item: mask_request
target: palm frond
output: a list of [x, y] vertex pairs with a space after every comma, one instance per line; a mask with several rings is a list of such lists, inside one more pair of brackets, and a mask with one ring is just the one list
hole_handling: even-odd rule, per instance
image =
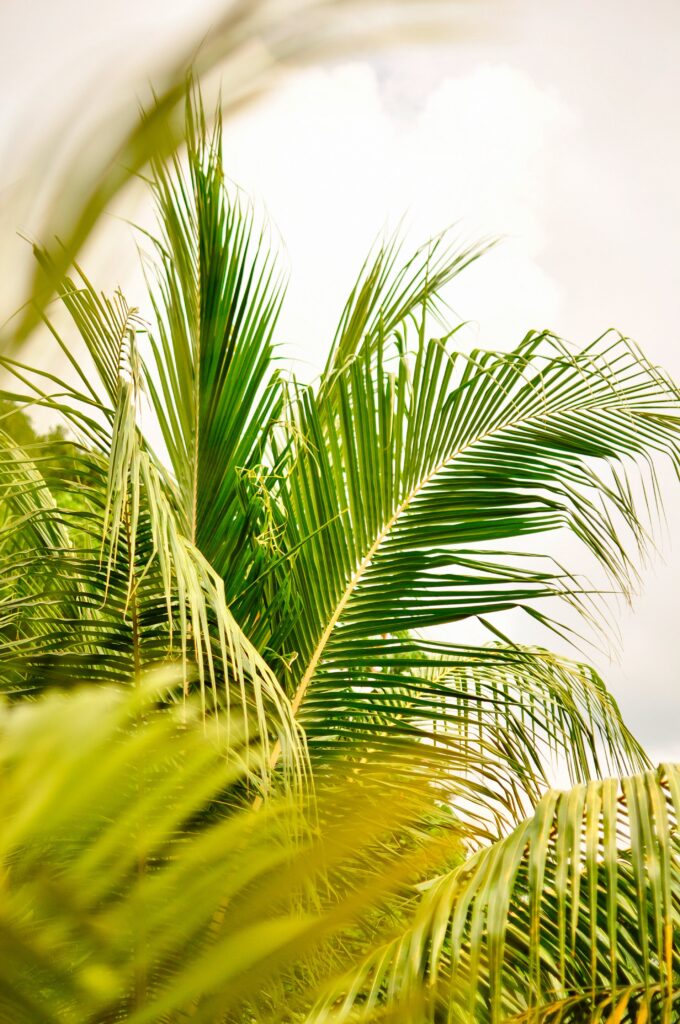
[[540, 608], [541, 599], [559, 597], [593, 617], [590, 587], [526, 542], [547, 531], [568, 528], [608, 573], [614, 587], [627, 593], [635, 574], [628, 542], [644, 547], [648, 536], [627, 477], [633, 467], [655, 488], [654, 454], [664, 454], [678, 467], [677, 392], [624, 338], [606, 336], [577, 354], [549, 335], [530, 335], [511, 353], [475, 352], [470, 357], [450, 352], [443, 341], [420, 342], [413, 366], [402, 356], [389, 373], [380, 355], [376, 367], [365, 351], [336, 377], [333, 393], [324, 399], [302, 390], [297, 404], [295, 457], [280, 489], [285, 546], [295, 553], [286, 569], [299, 601], [294, 625], [284, 637], [273, 628], [267, 646], [278, 653], [296, 652], [287, 680], [296, 712], [303, 704], [334, 644], [363, 644], [371, 638], [518, 608], [550, 625]]
[[[549, 791], [530, 817], [503, 841], [479, 852], [453, 871], [433, 881], [425, 891], [420, 908], [407, 932], [373, 953], [344, 989], [334, 990], [312, 1019], [330, 1021], [371, 1019], [371, 1009], [391, 1005], [404, 1022], [449, 1021], [670, 1021], [676, 1019], [680, 985], [680, 848], [678, 837], [680, 806], [680, 768], [664, 764], [659, 770], [621, 779], [597, 780], [567, 792]], [[417, 1018], [408, 1013], [409, 1000], [426, 985], [429, 995], [426, 1008], [420, 1005]]]
[[[424, 773], [436, 778], [460, 821], [476, 841], [512, 827], [527, 814], [548, 788], [557, 771], [566, 772], [573, 782], [583, 782], [613, 771], [621, 775], [648, 767], [646, 756], [623, 722], [615, 701], [593, 669], [540, 649], [501, 645], [476, 648], [396, 638], [375, 638], [356, 645], [352, 641], [332, 643], [299, 714], [316, 774], [322, 778], [325, 766], [360, 762], [367, 752], [389, 765], [394, 784], [404, 786]], [[401, 760], [398, 747], [406, 738], [419, 741], [416, 758]]]
[[[85, 351], [91, 358], [98, 376], [82, 375], [82, 391], [70, 387], [51, 374], [52, 394], [43, 389], [44, 376], [5, 360], [5, 365], [24, 386], [26, 403], [36, 396], [42, 405], [64, 413], [74, 431], [89, 425], [80, 453], [99, 497], [81, 512], [70, 514], [70, 523], [90, 542], [76, 551], [67, 536], [49, 537], [38, 549], [32, 543], [17, 554], [16, 537], [7, 558], [13, 563], [10, 578], [41, 580], [42, 591], [33, 586], [30, 606], [13, 583], [3, 605], [3, 614], [16, 633], [3, 650], [3, 659], [14, 689], [29, 690], [42, 674], [93, 674], [92, 658], [105, 678], [117, 681], [139, 673], [145, 664], [180, 657], [187, 687], [195, 664], [205, 704], [209, 692], [213, 709], [236, 707], [254, 723], [259, 742], [282, 749], [294, 777], [305, 774], [305, 744], [274, 674], [237, 624], [227, 602], [224, 580], [180, 527], [177, 491], [147, 447], [138, 428], [141, 375], [135, 332], [129, 325], [139, 323], [122, 298], [115, 302], [97, 294], [85, 277], [78, 287], [68, 280], [63, 287], [64, 299]], [[9, 481], [13, 504], [29, 502], [31, 522], [44, 524], [61, 517], [38, 468], [6, 438], [6, 464], [21, 463], [33, 482]], [[5, 529], [17, 530], [16, 514]]]
[[154, 162], [153, 192], [156, 196], [161, 234], [155, 241], [157, 286], [151, 290], [155, 322], [151, 334], [151, 358], [144, 368], [145, 379], [176, 482], [182, 533], [199, 548], [224, 581], [230, 602], [236, 600], [245, 580], [257, 578], [265, 553], [254, 541], [261, 514], [260, 492], [253, 483], [262, 467], [272, 424], [281, 417], [283, 396], [274, 362], [273, 334], [282, 298], [282, 276], [262, 230], [258, 232], [254, 212], [243, 199], [227, 190], [222, 163], [222, 137], [219, 119], [213, 132], [208, 127], [199, 97], [191, 97], [187, 104], [187, 138], [186, 169], [177, 157], [170, 168]]

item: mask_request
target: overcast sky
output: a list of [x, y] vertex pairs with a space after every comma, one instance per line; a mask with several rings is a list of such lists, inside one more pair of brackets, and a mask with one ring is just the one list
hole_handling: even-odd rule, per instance
[[[523, 1], [508, 6], [503, 18], [482, 16], [474, 40], [355, 57], [299, 72], [225, 129], [230, 175], [267, 207], [286, 245], [291, 281], [281, 336], [309, 376], [320, 365], [341, 305], [370, 243], [380, 231], [403, 220], [406, 239], [414, 244], [454, 222], [462, 238], [503, 234], [505, 242], [454, 284], [448, 297], [457, 314], [472, 321], [467, 342], [507, 348], [531, 328], [550, 328], [575, 342], [587, 343], [612, 325], [637, 339], [649, 356], [680, 378], [680, 187], [680, 5], [674, 0]], [[209, 0], [121, 0], [115, 5], [72, 0], [5, 0], [0, 6], [2, 112], [0, 118], [1, 181], [8, 190], [28, 144], [85, 86], [108, 95], [132, 68], [139, 68], [211, 8]], [[597, 662], [632, 726], [655, 759], [680, 759], [680, 677], [675, 633], [680, 605], [680, 487], [667, 477], [668, 537], [660, 538], [663, 553], [643, 571], [643, 591], [631, 609], [612, 612], [623, 635], [617, 662]], [[121, 244], [100, 257], [99, 284], [136, 282], [128, 264], [131, 247]]]

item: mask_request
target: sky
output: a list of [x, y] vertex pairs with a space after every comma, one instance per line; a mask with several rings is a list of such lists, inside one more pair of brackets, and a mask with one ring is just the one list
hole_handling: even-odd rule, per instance
[[[290, 283], [281, 331], [286, 353], [309, 378], [319, 369], [345, 297], [374, 238], [400, 225], [408, 249], [449, 225], [463, 242], [490, 235], [503, 237], [497, 249], [455, 281], [446, 295], [456, 315], [470, 322], [464, 344], [508, 348], [530, 329], [548, 328], [582, 345], [612, 326], [635, 338], [649, 357], [680, 379], [680, 188], [680, 118], [680, 6], [674, 0], [522, 1], [489, 7], [480, 0], [474, 5], [476, 31], [451, 41], [350, 55], [290, 73], [276, 90], [226, 124], [225, 135], [228, 174], [266, 209], [284, 243]], [[81, 97], [102, 103], [153, 64], [159, 53], [210, 18], [215, 0], [121, 0], [114, 6], [75, 0], [6, 0], [0, 7], [2, 111], [0, 115], [0, 194], [11, 197], [32, 144]], [[665, 471], [667, 530], [657, 536], [660, 550], [641, 571], [641, 592], [630, 609], [612, 605], [610, 626], [622, 636], [614, 660], [599, 652], [592, 656], [653, 760], [680, 760], [680, 676], [675, 630], [680, 608], [680, 485]], [[138, 288], [129, 228], [112, 222], [111, 243], [94, 255], [97, 283]], [[16, 224], [3, 223], [4, 266], [13, 271]]]

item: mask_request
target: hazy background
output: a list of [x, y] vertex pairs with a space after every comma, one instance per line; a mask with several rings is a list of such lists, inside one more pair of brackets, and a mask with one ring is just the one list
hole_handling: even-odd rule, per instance
[[[649, 356], [679, 378], [680, 246], [680, 5], [672, 0], [600, 0], [596, 5], [580, 0], [526, 0], [490, 9], [479, 3], [475, 30], [448, 44], [362, 54], [291, 74], [279, 89], [226, 126], [230, 175], [267, 208], [286, 244], [291, 280], [281, 338], [308, 378], [319, 368], [345, 296], [372, 239], [404, 217], [404, 235], [413, 245], [453, 222], [463, 240], [490, 233], [506, 236], [502, 246], [454, 283], [448, 296], [455, 313], [471, 321], [465, 343], [507, 348], [531, 328], [550, 328], [577, 343], [586, 343], [613, 325], [637, 340]], [[80, 129], [126, 87], [152, 72], [158, 57], [205, 23], [217, 5], [209, 0], [119, 0], [116, 5], [80, 0], [0, 0], [0, 188], [4, 211], [0, 268], [5, 283], [18, 275], [25, 247], [16, 230], [31, 230], [31, 211], [22, 189], [26, 161], [36, 143], [71, 110], [63, 134]], [[680, 698], [677, 637], [680, 583], [680, 486], [666, 474], [668, 535], [658, 537], [661, 552], [642, 573], [642, 591], [632, 610], [612, 606], [612, 623], [622, 633], [617, 661], [595, 656], [630, 723], [655, 760], [680, 758]], [[96, 283], [102, 287], [125, 286], [131, 302], [142, 301], [131, 230], [112, 218], [109, 241], [91, 255]], [[42, 160], [58, 159], [59, 136]]]

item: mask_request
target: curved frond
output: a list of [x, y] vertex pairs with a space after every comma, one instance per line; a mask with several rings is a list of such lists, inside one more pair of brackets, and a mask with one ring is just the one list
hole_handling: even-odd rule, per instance
[[[388, 764], [395, 786], [429, 773], [436, 778], [462, 825], [466, 823], [472, 835], [491, 829], [507, 830], [526, 815], [549, 787], [557, 772], [565, 772], [573, 782], [584, 782], [612, 771], [623, 775], [649, 766], [645, 755], [623, 722], [615, 701], [593, 669], [541, 649], [502, 645], [471, 647], [380, 637], [357, 645], [350, 641], [332, 643], [299, 714], [317, 774], [339, 760], [356, 764], [368, 753]], [[398, 747], [405, 739], [418, 740], [417, 755], [401, 760]]]
[[[367, 1020], [392, 1012], [402, 1021], [500, 1022], [675, 1021], [680, 993], [680, 767], [665, 765], [657, 771], [626, 778], [595, 781], [567, 792], [549, 791], [529, 818], [506, 839], [477, 853], [451, 872], [429, 883], [409, 931], [374, 952], [343, 989], [334, 990], [313, 1019], [320, 1021]], [[427, 994], [413, 1017], [408, 1008], [425, 983]]]
[[[37, 383], [45, 376], [6, 362], [24, 386], [26, 403], [36, 395], [41, 404], [65, 413], [74, 431], [86, 421], [92, 426], [79, 450], [90, 490], [88, 502], [65, 513], [58, 509], [38, 466], [7, 437], [3, 446], [6, 486], [12, 491], [11, 505], [43, 533], [38, 544], [26, 536], [16, 511], [5, 526], [5, 535], [14, 534], [10, 547], [4, 549], [8, 584], [2, 609], [8, 641], [3, 647], [5, 684], [24, 692], [50, 679], [71, 682], [96, 675], [116, 681], [138, 674], [147, 665], [180, 658], [187, 687], [196, 669], [201, 690], [214, 709], [235, 707], [252, 722], [261, 745], [277, 744], [294, 776], [305, 774], [305, 741], [273, 672], [240, 628], [227, 602], [223, 578], [179, 527], [178, 494], [146, 446], [138, 425], [141, 380], [135, 334], [129, 326], [137, 321], [121, 298], [116, 304], [97, 294], [84, 277], [79, 288], [69, 281], [64, 287], [65, 302], [100, 378], [83, 373], [80, 392], [50, 376], [52, 395]], [[119, 310], [119, 321], [111, 322], [101, 311]], [[46, 533], [49, 524], [57, 522], [62, 533]], [[80, 480], [71, 482], [77, 496], [80, 491]], [[77, 547], [69, 533], [79, 533]], [[62, 410], [62, 396], [68, 394], [68, 402]]]
[[606, 336], [577, 354], [549, 335], [529, 335], [512, 353], [476, 352], [469, 357], [449, 351], [445, 341], [421, 342], [413, 363], [401, 356], [389, 372], [379, 352], [377, 367], [364, 352], [336, 380], [332, 395], [318, 398], [302, 390], [297, 407], [295, 458], [280, 488], [285, 546], [295, 553], [287, 567], [298, 602], [296, 619], [287, 636], [278, 636], [274, 625], [267, 646], [289, 658], [288, 683], [296, 712], [302, 707], [333, 645], [365, 644], [366, 639], [518, 608], [549, 624], [539, 601], [557, 596], [592, 616], [590, 588], [527, 542], [540, 533], [568, 528], [610, 575], [614, 586], [627, 592], [635, 571], [627, 551], [628, 541], [646, 544], [645, 524], [638, 513], [627, 475], [633, 466], [655, 487], [654, 453], [666, 454], [677, 468], [679, 426], [676, 389], [623, 338]]

